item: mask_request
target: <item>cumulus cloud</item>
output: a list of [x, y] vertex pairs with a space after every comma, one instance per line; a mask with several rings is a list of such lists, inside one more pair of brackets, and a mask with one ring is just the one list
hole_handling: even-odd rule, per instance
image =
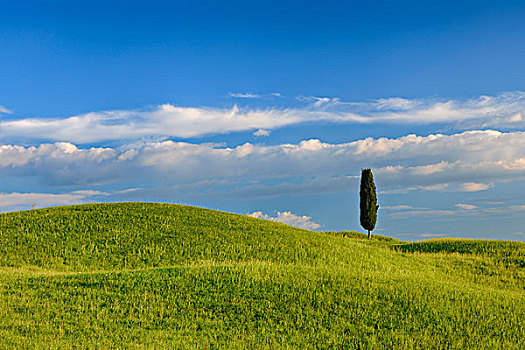
[[[422, 191], [476, 192], [490, 189], [495, 183], [525, 178], [525, 132], [501, 132], [487, 130], [445, 135], [438, 134], [425, 136], [410, 135], [398, 138], [365, 139], [339, 144], [325, 143], [317, 139], [305, 140], [296, 144], [258, 145], [247, 143], [234, 147], [211, 143], [200, 144], [170, 141], [149, 142], [126, 145], [120, 148], [98, 147], [84, 148], [67, 142], [45, 143], [38, 146], [0, 145], [0, 175], [5, 176], [25, 176], [38, 177], [40, 181], [68, 186], [88, 186], [114, 182], [133, 189], [137, 182], [155, 182], [166, 185], [194, 184], [214, 180], [232, 187], [231, 180], [239, 185], [235, 188], [229, 187], [227, 193], [250, 196], [265, 196], [286, 193], [328, 193], [344, 190], [356, 185], [360, 167], [369, 166], [373, 168], [382, 194]], [[134, 182], [128, 186], [126, 181]]]
[[6, 168], [11, 167], [11, 168], [20, 167], [32, 163], [39, 163], [45, 160], [60, 163], [76, 163], [91, 162], [100, 163], [106, 160], [114, 158], [117, 153], [116, 150], [109, 148], [97, 148], [93, 147], [85, 149], [78, 148], [77, 146], [67, 142], [59, 142], [52, 144], [42, 144], [37, 147], [33, 146], [27, 147], [16, 145], [0, 145], [0, 167]]
[[268, 136], [270, 135], [270, 131], [268, 130], [260, 129], [256, 131], [253, 134], [253, 135], [258, 137], [261, 136]]
[[[151, 138], [189, 138], [212, 134], [216, 134], [263, 129], [267, 130], [304, 123], [320, 122], [339, 123], [388, 123], [409, 124], [454, 123], [454, 127], [461, 129], [484, 128], [501, 126], [516, 129], [525, 127], [525, 122], [522, 117], [525, 110], [525, 92], [518, 91], [494, 96], [483, 96], [468, 100], [442, 100], [426, 99], [412, 100], [400, 98], [381, 99], [362, 102], [345, 102], [337, 98], [325, 97], [303, 97], [299, 99], [304, 105], [291, 108], [264, 108], [240, 107], [236, 105], [231, 108], [185, 107], [166, 104], [144, 109], [93, 112], [64, 118], [26, 118], [4, 121], [2, 129], [4, 139], [13, 140], [32, 140], [66, 141], [79, 144], [112, 140]], [[231, 96], [242, 98], [255, 98], [261, 95], [232, 93]]]
[[320, 228], [321, 226], [311, 220], [312, 218], [308, 216], [299, 216], [288, 211], [282, 212], [277, 212], [277, 217], [272, 217], [259, 211], [248, 214], [253, 217], [271, 221], [280, 222], [289, 225], [297, 227], [308, 230], [315, 230]]
[[[129, 162], [124, 162], [120, 158], [125, 152], [110, 148], [97, 147], [81, 148], [66, 142], [59, 142], [52, 144], [42, 144], [38, 146], [0, 145], [0, 174], [5, 177], [14, 177], [20, 180], [24, 177], [34, 177], [40, 184], [67, 187], [74, 186], [95, 185], [117, 181], [127, 176], [126, 172], [130, 171]], [[121, 164], [126, 164], [122, 168]]]

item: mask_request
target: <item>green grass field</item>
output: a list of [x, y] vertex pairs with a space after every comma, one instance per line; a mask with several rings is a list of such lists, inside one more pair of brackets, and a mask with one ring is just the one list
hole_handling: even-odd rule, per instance
[[358, 232], [312, 232], [250, 217], [179, 205], [136, 203], [120, 203], [61, 207], [0, 214], [0, 349], [19, 349], [299, 349], [525, 349], [525, 243], [504, 241], [438, 240], [410, 243], [379, 236], [370, 241]]

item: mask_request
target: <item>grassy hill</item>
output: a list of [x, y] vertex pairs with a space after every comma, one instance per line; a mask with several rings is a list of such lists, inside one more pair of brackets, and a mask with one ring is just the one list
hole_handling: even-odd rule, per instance
[[401, 242], [383, 237], [367, 240], [364, 235], [354, 232], [312, 232], [254, 218], [192, 207], [166, 204], [120, 203], [62, 207], [0, 214], [0, 348], [89, 349], [129, 348], [216, 349], [273, 348], [375, 349], [524, 349], [525, 334], [525, 244], [516, 242], [459, 240], [441, 240], [413, 243]]

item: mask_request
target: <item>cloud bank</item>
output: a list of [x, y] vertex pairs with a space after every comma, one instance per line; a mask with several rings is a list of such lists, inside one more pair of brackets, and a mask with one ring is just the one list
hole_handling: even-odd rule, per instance
[[33, 177], [44, 185], [66, 188], [118, 184], [127, 188], [136, 187], [137, 183], [156, 183], [173, 189], [214, 187], [215, 191], [222, 186], [226, 194], [251, 197], [287, 194], [315, 194], [342, 191], [356, 185], [360, 167], [369, 166], [373, 168], [382, 194], [424, 191], [477, 192], [491, 189], [495, 183], [525, 179], [525, 132], [501, 132], [490, 130], [478, 130], [449, 135], [435, 134], [425, 136], [409, 135], [398, 138], [368, 138], [347, 143], [333, 144], [314, 139], [302, 141], [296, 144], [265, 145], [245, 144], [229, 148], [219, 144], [166, 141], [131, 144], [119, 148], [101, 147], [84, 148], [67, 142], [45, 143], [38, 146], [0, 145], [0, 174], [5, 177]]

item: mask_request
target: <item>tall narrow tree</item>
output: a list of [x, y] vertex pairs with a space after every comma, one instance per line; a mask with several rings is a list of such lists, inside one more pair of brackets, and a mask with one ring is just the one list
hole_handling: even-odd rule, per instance
[[368, 238], [371, 238], [371, 232], [375, 227], [377, 219], [377, 213], [379, 206], [377, 203], [376, 187], [374, 181], [372, 172], [370, 168], [365, 168], [367, 169], [362, 169], [361, 177], [360, 190], [360, 222], [362, 227], [368, 231]]

